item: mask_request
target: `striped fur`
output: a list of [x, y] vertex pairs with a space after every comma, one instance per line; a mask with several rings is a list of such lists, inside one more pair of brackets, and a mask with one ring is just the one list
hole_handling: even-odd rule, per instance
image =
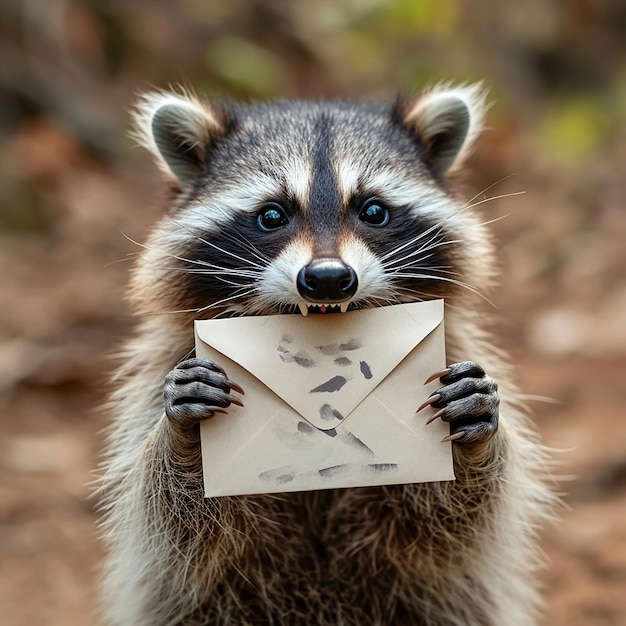
[[[481, 89], [440, 87], [393, 106], [285, 102], [217, 108], [176, 93], [145, 97], [138, 113], [139, 136], [169, 176], [175, 175], [181, 159], [198, 170], [195, 179], [178, 180], [178, 198], [148, 238], [132, 277], [129, 298], [138, 323], [121, 356], [109, 407], [114, 417], [105, 459], [101, 491], [107, 552], [103, 586], [104, 621], [111, 626], [187, 626], [215, 624], [329, 625], [529, 626], [535, 622], [539, 604], [535, 581], [537, 528], [550, 509], [546, 455], [530, 428], [505, 360], [485, 331], [484, 298], [495, 277], [491, 239], [474, 207], [459, 200], [448, 187], [447, 172], [460, 166], [479, 130], [484, 107]], [[192, 319], [222, 315], [296, 313], [300, 297], [295, 287], [297, 272], [323, 250], [354, 267], [360, 282], [350, 308], [441, 297], [445, 298], [448, 361], [476, 360], [498, 381], [501, 393], [501, 428], [486, 446], [453, 446], [457, 482], [213, 499], [203, 499], [198, 432], [183, 437], [164, 417], [162, 393], [164, 377], [177, 363], [193, 353]], [[181, 154], [164, 153], [151, 136], [160, 102], [181, 107], [182, 133], [197, 132]], [[267, 201], [288, 207], [289, 223], [283, 230], [260, 234], [255, 217]], [[360, 205], [375, 196], [391, 211], [390, 228], [371, 229], [357, 220]]]

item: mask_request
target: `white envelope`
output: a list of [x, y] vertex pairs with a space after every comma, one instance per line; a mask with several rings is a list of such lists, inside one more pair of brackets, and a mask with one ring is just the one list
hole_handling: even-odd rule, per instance
[[454, 480], [451, 443], [441, 441], [449, 432], [449, 427], [439, 419], [427, 426], [426, 421], [435, 409], [429, 407], [416, 415], [415, 411], [441, 383], [422, 384], [431, 374], [446, 367], [442, 300], [332, 314], [259, 316], [195, 321], [196, 355], [222, 366], [230, 379], [245, 389], [244, 408], [232, 404], [227, 414], [216, 414], [200, 424], [205, 496], [209, 497], [435, 481]]

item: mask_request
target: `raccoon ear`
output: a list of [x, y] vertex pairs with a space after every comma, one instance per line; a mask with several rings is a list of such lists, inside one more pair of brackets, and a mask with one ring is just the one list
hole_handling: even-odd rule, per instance
[[404, 124], [416, 133], [425, 147], [434, 171], [437, 175], [443, 177], [456, 164], [460, 164], [467, 156], [476, 138], [481, 130], [486, 107], [485, 100], [485, 91], [481, 83], [469, 86], [454, 87], [447, 85], [440, 85], [426, 92], [407, 104], [401, 105], [400, 113]]
[[206, 150], [213, 138], [222, 132], [223, 124], [218, 113], [192, 96], [162, 92], [144, 94], [137, 105], [134, 113], [135, 127], [135, 138], [155, 156], [158, 164], [165, 172], [174, 176], [183, 190], [187, 190], [205, 164]]

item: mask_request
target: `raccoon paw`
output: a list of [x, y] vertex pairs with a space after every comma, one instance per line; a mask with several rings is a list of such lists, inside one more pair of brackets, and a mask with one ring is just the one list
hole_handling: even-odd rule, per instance
[[170, 422], [184, 429], [190, 429], [201, 421], [210, 417], [217, 412], [223, 412], [231, 404], [243, 406], [242, 402], [231, 394], [231, 390], [244, 394], [243, 388], [229, 380], [223, 369], [210, 361], [194, 358], [180, 363], [166, 375], [164, 386], [164, 393], [165, 413]]
[[436, 391], [419, 407], [418, 412], [429, 405], [439, 410], [429, 419], [428, 424], [439, 418], [450, 424], [450, 434], [443, 440], [461, 443], [485, 443], [493, 437], [498, 428], [499, 418], [499, 397], [497, 383], [487, 375], [479, 365], [470, 361], [452, 364], [444, 370], [433, 375], [426, 382], [438, 379], [445, 385]]

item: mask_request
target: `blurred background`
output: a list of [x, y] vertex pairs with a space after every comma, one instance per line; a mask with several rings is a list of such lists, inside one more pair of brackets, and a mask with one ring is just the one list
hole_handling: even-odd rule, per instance
[[626, 2], [619, 0], [321, 0], [314, 2], [280, 0], [0, 0], [0, 489], [0, 605], [4, 625], [74, 626], [95, 623], [96, 580], [100, 556], [91, 486], [107, 420], [99, 410], [112, 362], [109, 356], [131, 327], [122, 295], [136, 247], [128, 238], [141, 241], [163, 207], [163, 189], [146, 153], [136, 148], [128, 137], [128, 112], [138, 91], [183, 83], [210, 97], [329, 97], [390, 98], [399, 89], [411, 92], [437, 80], [486, 81], [493, 104], [468, 177], [468, 195], [487, 200], [478, 209], [493, 222], [503, 274], [502, 287], [493, 294], [502, 345], [512, 354], [520, 386], [528, 395], [545, 442], [556, 450], [565, 504], [559, 524], [544, 529], [543, 544], [549, 566], [542, 576], [547, 598], [545, 625], [617, 625], [626, 623], [626, 367]]

